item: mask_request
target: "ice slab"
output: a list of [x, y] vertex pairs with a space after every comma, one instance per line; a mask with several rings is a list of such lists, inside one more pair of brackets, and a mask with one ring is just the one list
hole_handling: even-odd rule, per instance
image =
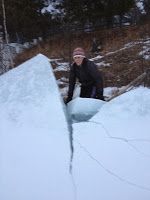
[[86, 121], [88, 120], [95, 115], [106, 102], [101, 100], [89, 98], [83, 98], [77, 97], [68, 103], [67, 107], [68, 113], [73, 121], [76, 122]]
[[0, 199], [3, 200], [54, 200], [63, 199], [68, 200], [73, 199], [72, 184], [69, 171], [70, 153], [71, 155], [70, 149], [68, 125], [66, 119], [62, 102], [55, 78], [53, 74], [51, 66], [47, 57], [40, 54], [5, 74], [0, 77], [0, 108], [2, 117], [0, 121]]

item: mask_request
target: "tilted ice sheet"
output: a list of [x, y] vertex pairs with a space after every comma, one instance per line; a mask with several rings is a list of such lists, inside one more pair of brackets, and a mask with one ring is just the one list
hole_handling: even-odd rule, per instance
[[3, 200], [54, 200], [63, 199], [68, 200], [73, 199], [72, 181], [69, 172], [70, 153], [69, 134], [65, 115], [63, 110], [63, 106], [53, 73], [48, 58], [40, 54], [0, 77], [0, 109], [1, 113], [0, 128], [0, 199]]

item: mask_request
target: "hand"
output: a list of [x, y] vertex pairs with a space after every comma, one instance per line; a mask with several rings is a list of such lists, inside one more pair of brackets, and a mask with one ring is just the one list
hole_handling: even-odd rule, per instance
[[105, 99], [103, 95], [100, 99], [101, 100], [105, 101]]
[[103, 97], [102, 95], [97, 98], [100, 100], [106, 101], [105, 100], [104, 95]]
[[73, 98], [66, 97], [68, 98], [64, 99], [64, 103], [66, 104], [70, 102], [72, 99]]

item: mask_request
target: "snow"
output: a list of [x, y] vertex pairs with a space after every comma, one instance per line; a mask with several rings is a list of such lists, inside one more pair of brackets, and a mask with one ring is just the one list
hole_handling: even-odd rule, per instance
[[91, 61], [95, 61], [103, 58], [104, 56], [99, 55], [95, 57], [90, 59]]
[[103, 62], [98, 62], [97, 65], [99, 67], [103, 66], [101, 67], [108, 67], [112, 65], [109, 63], [105, 63], [105, 61], [101, 61]]
[[144, 43], [142, 51], [138, 54], [141, 56], [146, 60], [150, 60], [150, 39], [147, 39]]
[[150, 165], [150, 136], [149, 132], [150, 110], [150, 90], [146, 88], [141, 87], [120, 96], [110, 102], [106, 102], [97, 114], [88, 122], [76, 123], [73, 125], [74, 133], [74, 139], [75, 151], [73, 163], [73, 172], [76, 182], [78, 199], [86, 199], [88, 200], [93, 199], [97, 200], [101, 199], [105, 200], [114, 199], [120, 199], [124, 200], [126, 199], [133, 200], [131, 199], [142, 200], [140, 199], [148, 200], [150, 197], [150, 175], [149, 171]]
[[[150, 89], [143, 87], [136, 88], [108, 102], [104, 102], [94, 99], [87, 99], [77, 98], [68, 104], [68, 110], [66, 110], [61, 98], [55, 79], [53, 75], [51, 66], [48, 58], [40, 54], [14, 69], [0, 76], [0, 108], [1, 112], [0, 129], [0, 200], [46, 200], [50, 199], [55, 200], [63, 199], [68, 200], [93, 200], [114, 200], [118, 199], [125, 200], [143, 200], [150, 200], [150, 134], [149, 130], [150, 114]], [[69, 105], [71, 110], [78, 119], [85, 114], [90, 116], [88, 121], [76, 122], [72, 121], [72, 130], [67, 118], [70, 117], [69, 112]], [[117, 90], [117, 88], [105, 88], [105, 93], [110, 95], [113, 90]], [[72, 165], [71, 171], [68, 170]], [[70, 134], [73, 129], [73, 135]]]
[[53, 70], [55, 71], [53, 72], [62, 71], [68, 71], [68, 63], [61, 63], [57, 62], [55, 63], [59, 66]]
[[146, 13], [144, 7], [144, 0], [136, 0], [136, 5], [139, 10], [142, 14], [145, 14]]
[[46, 12], [56, 15], [54, 14], [59, 14], [60, 13], [59, 9], [57, 9], [54, 7], [60, 3], [56, 1], [57, 2], [49, 2], [47, 6], [46, 6], [40, 11], [43, 13], [48, 13]]

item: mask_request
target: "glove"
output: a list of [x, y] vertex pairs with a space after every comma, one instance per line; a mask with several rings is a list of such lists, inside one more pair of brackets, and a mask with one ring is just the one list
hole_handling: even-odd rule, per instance
[[101, 100], [105, 101], [105, 99], [103, 95], [100, 99]]
[[105, 101], [104, 96], [100, 95], [100, 97], [99, 95], [97, 99]]
[[72, 99], [73, 98], [67, 97], [64, 101], [65, 104], [69, 103]]

